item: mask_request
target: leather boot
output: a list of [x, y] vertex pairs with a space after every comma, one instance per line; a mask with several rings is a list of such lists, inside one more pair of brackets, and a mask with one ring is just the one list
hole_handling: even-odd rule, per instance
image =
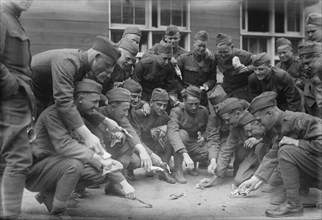
[[269, 217], [278, 217], [297, 216], [302, 216], [303, 214], [303, 207], [301, 203], [291, 202], [289, 201], [282, 204], [276, 208], [274, 209], [268, 209], [265, 211], [265, 215]]
[[183, 161], [183, 156], [181, 154], [177, 153], [175, 153], [174, 158], [174, 169], [173, 176], [175, 180], [179, 183], [183, 184], [187, 183], [187, 181], [184, 176], [183, 173], [182, 163]]
[[176, 180], [172, 177], [167, 168], [167, 167], [166, 163], [164, 163], [159, 166], [164, 170], [163, 172], [159, 172], [159, 179], [171, 184], [175, 184], [176, 182]]

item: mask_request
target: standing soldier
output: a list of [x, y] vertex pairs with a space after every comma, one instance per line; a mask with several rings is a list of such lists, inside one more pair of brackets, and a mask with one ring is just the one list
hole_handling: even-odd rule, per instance
[[308, 114], [321, 118], [322, 118], [322, 82], [318, 75], [321, 74], [321, 58], [322, 48], [321, 43], [313, 42], [305, 42], [299, 45], [299, 49], [300, 59], [305, 69], [309, 69], [311, 76], [305, 85], [304, 89], [304, 93], [305, 107]]
[[216, 65], [212, 56], [210, 56], [206, 51], [208, 43], [208, 33], [204, 29], [195, 34], [194, 39], [194, 50], [184, 54], [180, 55], [177, 59], [177, 64], [182, 74], [182, 80], [180, 85], [178, 85], [178, 91], [180, 94], [182, 90], [190, 85], [196, 86], [202, 90], [201, 105], [208, 106], [207, 94], [206, 92], [214, 87], [216, 83]]
[[322, 168], [321, 145], [322, 147], [322, 120], [304, 113], [299, 112], [283, 111], [276, 106], [276, 98], [277, 94], [274, 92], [264, 92], [252, 101], [248, 109], [268, 130], [274, 128], [278, 131], [278, 137], [269, 153], [265, 156], [256, 173], [251, 178], [240, 185], [241, 191], [247, 188], [251, 191], [260, 187], [263, 181], [267, 180], [278, 163], [280, 168], [282, 177], [286, 190], [286, 202], [274, 209], [266, 209], [265, 215], [271, 217], [277, 217], [296, 216], [303, 215], [303, 207], [300, 200], [300, 186], [321, 188], [322, 178], [321, 172]]
[[218, 66], [218, 69], [222, 72], [224, 76], [223, 83], [223, 87], [225, 91], [229, 97], [234, 97], [248, 101], [250, 101], [248, 90], [248, 76], [253, 72], [252, 61], [252, 54], [244, 50], [238, 49], [234, 47], [232, 39], [230, 36], [222, 33], [217, 34], [217, 41], [216, 43], [217, 47], [217, 51], [215, 55], [215, 61]]
[[318, 13], [312, 13], [308, 15], [306, 22], [306, 37], [308, 41], [313, 41], [317, 42], [322, 43], [322, 14]]
[[30, 66], [31, 58], [30, 49], [30, 42], [26, 34], [19, 21], [19, 18], [22, 12], [28, 10], [32, 3], [32, 0], [8, 0], [6, 1], [1, 1], [0, 40], [0, 103], [0, 164], [0, 219], [17, 219], [21, 211], [21, 205], [26, 176], [32, 163], [32, 158], [27, 131], [27, 127], [31, 124], [34, 100], [30, 86], [32, 72]]
[[301, 98], [300, 94], [298, 90], [295, 86], [293, 81], [290, 75], [282, 69], [271, 66], [269, 54], [265, 53], [260, 53], [253, 58], [254, 73], [249, 76], [248, 81], [249, 86], [250, 98], [254, 98], [260, 94], [265, 91], [274, 91], [278, 93], [277, 101], [279, 108], [284, 110], [301, 111], [302, 109], [301, 102]]
[[136, 81], [141, 85], [143, 89], [142, 94], [142, 100], [146, 101], [150, 101], [152, 91], [156, 88], [161, 88], [166, 90], [170, 95], [177, 96], [175, 83], [174, 78], [174, 70], [171, 65], [170, 62], [173, 55], [173, 51], [171, 45], [167, 44], [159, 46], [158, 55], [154, 56], [149, 56], [144, 59], [142, 59], [136, 63], [134, 71], [132, 78]]

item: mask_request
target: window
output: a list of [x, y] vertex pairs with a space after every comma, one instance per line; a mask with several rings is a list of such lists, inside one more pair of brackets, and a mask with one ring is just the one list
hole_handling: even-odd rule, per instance
[[304, 5], [303, 1], [299, 0], [244, 0], [241, 4], [241, 28], [242, 48], [255, 54], [262, 52], [267, 52], [271, 57], [273, 61], [278, 59], [277, 53], [275, 47], [276, 38], [283, 37], [288, 39], [292, 42], [294, 54], [297, 54], [297, 47], [304, 37], [304, 28], [303, 26], [304, 22], [303, 9]]
[[185, 0], [109, 0], [110, 19], [109, 20], [109, 34], [111, 41], [118, 42], [121, 38], [125, 27], [132, 25], [138, 26], [142, 32], [142, 36], [140, 44], [140, 51], [143, 52], [150, 48], [156, 43], [160, 42], [163, 38], [166, 27], [171, 24], [177, 25], [181, 33], [181, 40], [178, 44], [187, 50], [190, 50], [190, 28], [187, 21], [190, 19], [189, 6], [189, 1]]

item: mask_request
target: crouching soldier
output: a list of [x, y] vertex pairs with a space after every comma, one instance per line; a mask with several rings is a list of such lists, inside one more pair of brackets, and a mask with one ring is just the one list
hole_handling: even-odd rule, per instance
[[235, 185], [237, 186], [245, 180], [250, 178], [256, 170], [256, 169], [259, 164], [259, 158], [263, 155], [264, 147], [260, 142], [260, 140], [250, 138], [244, 133], [243, 124], [250, 120], [255, 120], [255, 118], [244, 110], [249, 106], [246, 101], [235, 98], [228, 98], [220, 103], [217, 107], [218, 114], [230, 127], [230, 132], [225, 145], [220, 150], [215, 169], [213, 178], [206, 178], [201, 180], [200, 184], [205, 187], [213, 186], [216, 182], [219, 176], [219, 180], [224, 177], [227, 169], [234, 153], [235, 153], [235, 158], [233, 166], [234, 168], [234, 177]]
[[[65, 215], [68, 201], [70, 196], [79, 180], [86, 180], [86, 176], [82, 176], [85, 171], [84, 167], [90, 167], [89, 163], [97, 164], [97, 171], [91, 175], [93, 180], [97, 180], [96, 184], [102, 183], [107, 180], [107, 175], [102, 175], [103, 168], [109, 172], [116, 167], [116, 170], [121, 169], [122, 165], [119, 162], [112, 159], [105, 159], [84, 144], [84, 140], [74, 131], [68, 128], [60, 116], [56, 106], [52, 105], [43, 112], [38, 119], [35, 126], [37, 136], [32, 145], [33, 165], [27, 177], [26, 184], [26, 188], [33, 192], [39, 192], [36, 196], [37, 202], [45, 204], [49, 212], [54, 215]], [[76, 83], [74, 91], [75, 94], [74, 103], [81, 116], [98, 107], [98, 103], [100, 99], [101, 86], [94, 81], [87, 79]], [[124, 185], [129, 186], [125, 183]]]
[[187, 181], [183, 175], [183, 171], [182, 162], [184, 161], [188, 168], [189, 173], [194, 176], [198, 175], [198, 171], [196, 166], [196, 162], [207, 162], [210, 158], [212, 147], [211, 149], [203, 135], [205, 134], [209, 115], [208, 110], [204, 107], [200, 105], [201, 95], [201, 91], [198, 87], [190, 85], [183, 92], [183, 106], [179, 106], [172, 109], [170, 115], [170, 120], [168, 123], [168, 133], [167, 131], [168, 138], [175, 152], [174, 155], [174, 161], [175, 165], [173, 175], [178, 183], [187, 183]]
[[266, 209], [265, 215], [271, 217], [278, 217], [303, 215], [303, 207], [300, 201], [300, 187], [313, 187], [321, 189], [322, 176], [321, 172], [322, 166], [322, 159], [321, 155], [322, 149], [322, 120], [304, 113], [287, 111], [281, 111], [276, 105], [276, 100], [277, 94], [274, 92], [264, 92], [253, 100], [249, 107], [249, 111], [268, 129], [275, 128], [278, 132], [278, 137], [272, 147], [272, 148], [264, 158], [257, 171], [251, 178], [240, 185], [240, 189], [243, 190], [246, 188], [251, 191], [257, 189], [263, 182], [267, 181], [270, 175], [278, 163], [286, 190], [286, 202], [274, 209]]

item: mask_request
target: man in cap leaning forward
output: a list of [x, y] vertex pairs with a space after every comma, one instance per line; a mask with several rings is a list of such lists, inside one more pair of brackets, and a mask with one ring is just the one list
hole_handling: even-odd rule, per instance
[[271, 217], [276, 217], [295, 216], [303, 214], [303, 207], [301, 203], [299, 190], [300, 186], [311, 187], [322, 189], [322, 172], [321, 174], [322, 164], [321, 150], [322, 142], [322, 120], [304, 113], [299, 112], [283, 111], [278, 108], [276, 104], [277, 93], [273, 92], [264, 92], [252, 101], [248, 109], [267, 129], [275, 128], [278, 132], [279, 136], [275, 141], [269, 154], [263, 160], [255, 174], [251, 178], [240, 185], [241, 190], [247, 189], [251, 191], [257, 189], [263, 182], [267, 180], [278, 163], [280, 168], [282, 177], [286, 190], [286, 202], [274, 209], [266, 209], [265, 215]]

